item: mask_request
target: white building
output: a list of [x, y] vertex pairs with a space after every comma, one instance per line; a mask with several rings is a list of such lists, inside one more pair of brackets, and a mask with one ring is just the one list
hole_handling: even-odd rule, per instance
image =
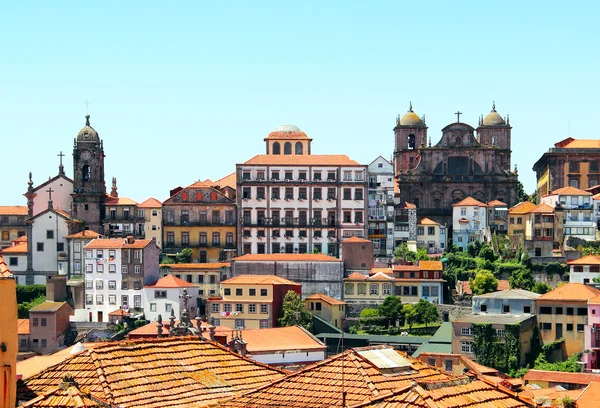
[[164, 320], [170, 316], [172, 311], [177, 318], [179, 318], [184, 307], [184, 299], [182, 298], [184, 289], [187, 291], [188, 299], [188, 310], [190, 319], [194, 319], [197, 313], [198, 291], [198, 286], [187, 282], [172, 275], [167, 275], [156, 282], [144, 287], [144, 295], [143, 299], [144, 305], [144, 312], [146, 320], [155, 321], [160, 313]]
[[312, 155], [309, 137], [295, 126], [280, 126], [265, 139], [267, 154], [256, 156], [242, 164], [237, 164], [238, 254], [261, 253], [310, 253], [316, 251], [336, 256], [339, 252], [338, 245], [341, 240], [353, 236], [366, 237], [367, 196], [367, 167], [343, 155]]
[[12, 274], [16, 276], [17, 280], [17, 284], [26, 285], [25, 271], [27, 270], [27, 257], [28, 245], [26, 237], [19, 237], [11, 242], [11, 246], [2, 249], [1, 253]]
[[109, 313], [119, 308], [128, 310], [132, 313], [143, 313], [143, 286], [158, 281], [158, 259], [160, 250], [153, 240], [135, 240], [131, 237], [122, 238], [106, 239], [99, 238], [93, 240], [84, 247], [85, 257], [85, 308], [75, 310], [74, 321], [109, 322]]
[[488, 230], [487, 213], [487, 205], [471, 197], [468, 197], [453, 205], [453, 244], [465, 251], [469, 243], [478, 242], [485, 242]]
[[422, 218], [417, 225], [417, 248], [426, 248], [429, 254], [441, 254], [446, 250], [447, 244], [447, 230], [446, 226], [440, 224], [428, 218]]
[[137, 205], [138, 217], [140, 219], [144, 219], [143, 227], [145, 232], [144, 235], [146, 239], [155, 239], [157, 246], [162, 249], [162, 203], [158, 200], [154, 198], [150, 198]]
[[395, 213], [394, 222], [394, 249], [403, 243], [405, 243], [412, 245], [416, 245], [417, 233], [417, 208], [415, 204], [406, 202], [397, 202], [394, 208]]
[[570, 235], [585, 240], [595, 240], [596, 232], [596, 223], [594, 216], [593, 202], [591, 193], [574, 187], [565, 187], [553, 191], [549, 194], [542, 197], [540, 202], [550, 206], [557, 210], [562, 209], [563, 213], [563, 234], [566, 240]]
[[600, 278], [600, 255], [589, 255], [578, 259], [567, 262], [569, 269], [569, 282], [574, 282], [586, 284], [595, 283], [594, 278]]
[[375, 257], [386, 257], [391, 258], [395, 249], [394, 242], [394, 175], [394, 169], [392, 164], [387, 160], [379, 155], [368, 167], [368, 238], [373, 242], [374, 254]]
[[68, 244], [68, 254], [69, 262], [67, 274], [69, 278], [74, 277], [82, 278], [85, 261], [85, 256], [84, 247], [94, 239], [100, 238], [102, 236], [93, 230], [84, 230], [80, 232], [66, 236]]
[[65, 175], [64, 170], [61, 163], [58, 175], [50, 179], [33, 189], [33, 217], [49, 208], [48, 207], [48, 201], [51, 200], [54, 208], [69, 213], [71, 212], [73, 187], [73, 181]]

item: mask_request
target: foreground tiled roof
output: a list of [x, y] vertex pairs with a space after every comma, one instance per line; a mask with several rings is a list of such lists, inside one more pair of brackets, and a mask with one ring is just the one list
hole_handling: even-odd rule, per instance
[[582, 283], [570, 282], [558, 287], [555, 289], [540, 296], [536, 301], [581, 301], [586, 302], [590, 299], [600, 294], [600, 290]]
[[243, 164], [248, 165], [314, 165], [337, 166], [362, 166], [361, 164], [351, 159], [345, 155], [257, 155]]
[[27, 242], [21, 242], [3, 249], [0, 251], [4, 254], [27, 254], [28, 249], [28, 245]]
[[600, 265], [600, 255], [588, 255], [581, 258], [574, 260], [572, 260], [567, 262], [568, 265]]
[[538, 370], [529, 370], [522, 379], [527, 382], [537, 381], [550, 382], [586, 385], [592, 382], [600, 382], [600, 374], [584, 373], [578, 373], [562, 372]]
[[352, 408], [362, 407], [367, 408], [444, 408], [467, 407], [471, 408], [520, 407], [526, 407], [530, 406], [523, 401], [519, 400], [516, 395], [507, 390], [500, 388], [480, 379], [472, 380], [462, 379], [453, 381], [437, 382], [426, 382], [408, 385], [392, 392], [377, 396], [369, 401], [359, 404], [351, 405]]
[[597, 408], [600, 400], [600, 382], [592, 382], [585, 388], [581, 394], [577, 399], [577, 408]]
[[[412, 381], [446, 381], [455, 377], [410, 357], [387, 346], [369, 347], [352, 349], [282, 378], [251, 392], [221, 403], [222, 407], [328, 407], [341, 405], [342, 392], [346, 391], [346, 404], [350, 405], [362, 403], [384, 393], [389, 394], [393, 391], [410, 385]], [[406, 371], [386, 374], [360, 353], [368, 350], [388, 350], [406, 360], [411, 364]]]
[[341, 262], [341, 260], [337, 258], [324, 254], [289, 254], [286, 253], [282, 254], [248, 254], [236, 257], [231, 260], [236, 261], [276, 261], [280, 262], [284, 261], [297, 262]]
[[107, 401], [91, 395], [88, 390], [80, 389], [76, 383], [67, 384], [63, 383], [58, 386], [50, 388], [36, 398], [21, 405], [24, 408], [40, 408], [44, 407], [53, 408], [105, 408], [110, 406]]
[[28, 379], [18, 389], [18, 399], [31, 399], [43, 393], [47, 388], [60, 384], [65, 374], [72, 374], [80, 386], [88, 389], [92, 395], [105, 399], [110, 403], [125, 408], [153, 408], [190, 407], [224, 398], [228, 398], [283, 378], [284, 374], [280, 371], [241, 357], [214, 343], [191, 337], [185, 337], [109, 343], [82, 352]]

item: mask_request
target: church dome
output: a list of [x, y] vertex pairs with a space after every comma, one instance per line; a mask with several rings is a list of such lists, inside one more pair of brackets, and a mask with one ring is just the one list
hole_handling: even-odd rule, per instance
[[406, 114], [403, 115], [397, 122], [398, 125], [405, 126], [416, 126], [423, 125], [423, 121], [422, 120], [412, 109], [412, 103], [410, 103], [409, 109]]
[[275, 129], [268, 135], [267, 139], [307, 139], [307, 135], [296, 126], [292, 125], [280, 125]]
[[86, 117], [86, 124], [79, 132], [77, 137], [77, 141], [91, 142], [95, 142], [99, 141], [99, 137], [97, 131], [91, 127], [89, 119], [90, 119], [90, 115], [88, 114], [84, 117]]
[[504, 119], [498, 114], [495, 108], [495, 103], [494, 101], [492, 109], [490, 113], [484, 117], [483, 122], [482, 122], [484, 126], [498, 126], [505, 125], [506, 123]]

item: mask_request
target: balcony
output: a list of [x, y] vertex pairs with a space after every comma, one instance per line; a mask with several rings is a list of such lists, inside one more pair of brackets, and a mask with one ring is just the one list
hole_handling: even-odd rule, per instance
[[553, 241], [553, 237], [551, 236], [534, 236], [533, 239], [533, 241]]
[[68, 253], [64, 252], [60, 252], [58, 255], [58, 261], [66, 261], [70, 258], [68, 258]]
[[227, 226], [234, 227], [237, 225], [235, 221], [231, 220], [226, 221], [220, 220], [219, 221], [213, 220], [199, 220], [177, 221], [171, 220], [169, 221], [163, 221], [163, 226], [170, 226], [185, 227], [189, 226], [198, 227], [196, 226], [205, 227], [214, 227]]

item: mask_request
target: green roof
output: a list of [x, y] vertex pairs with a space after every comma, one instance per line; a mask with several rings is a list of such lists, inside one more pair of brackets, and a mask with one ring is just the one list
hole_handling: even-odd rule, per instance
[[429, 341], [429, 343], [436, 343], [451, 344], [452, 340], [452, 324], [449, 322], [444, 322], [440, 327], [434, 334]]
[[437, 353], [452, 354], [452, 345], [445, 343], [424, 343], [413, 353], [412, 357], [418, 357], [422, 353]]

